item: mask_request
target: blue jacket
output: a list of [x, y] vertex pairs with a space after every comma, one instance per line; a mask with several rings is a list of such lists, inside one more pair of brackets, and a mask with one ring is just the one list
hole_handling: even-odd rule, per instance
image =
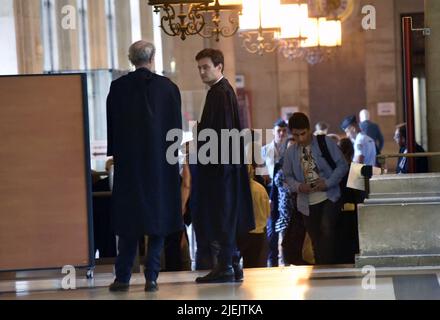
[[384, 138], [378, 125], [368, 120], [367, 120], [360, 123], [360, 127], [361, 129], [365, 134], [373, 139], [376, 145], [376, 148], [377, 154], [380, 154], [384, 146]]
[[[319, 147], [317, 138], [313, 135], [311, 146], [312, 155], [319, 170], [319, 176], [324, 179], [328, 188], [327, 193], [327, 198], [333, 202], [337, 202], [341, 196], [339, 184], [348, 171], [348, 165], [342, 153], [336, 143], [331, 139], [326, 137], [327, 146], [330, 154], [336, 164], [335, 170], [332, 169], [323, 156]], [[284, 160], [283, 171], [285, 175], [287, 184], [293, 193], [297, 193], [297, 204], [298, 210], [304, 215], [309, 215], [309, 194], [299, 193], [298, 190], [299, 185], [305, 182], [303, 169], [301, 163], [302, 147], [296, 144], [289, 148], [286, 152]]]

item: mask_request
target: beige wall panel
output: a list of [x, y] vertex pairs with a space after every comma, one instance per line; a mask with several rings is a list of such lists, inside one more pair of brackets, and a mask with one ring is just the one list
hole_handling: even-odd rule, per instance
[[34, 76], [0, 77], [0, 99], [2, 103], [0, 110], [0, 135], [3, 141], [0, 151], [0, 203], [0, 270], [36, 269], [61, 267], [65, 265], [84, 266], [89, 265], [89, 226], [87, 205], [88, 201], [87, 182], [90, 178], [86, 165], [88, 137], [85, 137], [82, 81], [80, 75], [48, 76]]

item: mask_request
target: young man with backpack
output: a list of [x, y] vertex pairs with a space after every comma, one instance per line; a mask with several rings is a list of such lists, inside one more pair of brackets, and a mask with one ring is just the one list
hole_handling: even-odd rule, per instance
[[309, 118], [304, 113], [295, 113], [289, 120], [289, 127], [296, 144], [287, 150], [284, 158], [283, 171], [285, 175], [287, 184], [293, 193], [297, 193], [297, 209], [303, 216], [306, 229], [312, 241], [316, 264], [332, 264], [335, 260], [335, 238], [337, 218], [340, 211], [339, 201], [341, 196], [340, 182], [348, 171], [348, 166], [342, 153], [336, 143], [331, 139], [324, 136], [318, 137], [314, 136], [310, 128]]

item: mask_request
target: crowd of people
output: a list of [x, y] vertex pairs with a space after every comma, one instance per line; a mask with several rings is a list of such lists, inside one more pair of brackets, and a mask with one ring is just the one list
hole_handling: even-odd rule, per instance
[[[378, 126], [370, 121], [368, 110], [361, 110], [359, 124], [355, 116], [345, 117], [341, 123], [341, 128], [347, 136], [343, 138], [329, 132], [329, 124], [319, 121], [313, 131], [307, 114], [296, 112], [286, 121], [282, 119], [275, 121], [273, 128], [274, 140], [262, 146], [255, 142], [256, 132], [252, 132], [252, 145], [241, 140], [238, 148], [247, 154], [237, 163], [233, 161], [231, 153], [227, 162], [170, 163], [167, 153], [173, 142], [167, 139], [167, 134], [171, 129], [182, 129], [180, 92], [177, 86], [168, 79], [153, 73], [155, 48], [150, 42], [138, 41], [129, 48], [129, 59], [137, 70], [113, 82], [107, 100], [108, 154], [114, 160], [114, 171], [111, 210], [115, 234], [119, 236], [118, 253], [115, 265], [116, 279], [110, 287], [110, 291], [127, 291], [139, 239], [148, 234], [148, 241], [145, 267], [146, 291], [158, 291], [157, 279], [161, 268], [161, 254], [166, 247], [181, 248], [182, 239], [186, 238], [183, 225], [192, 225], [196, 238], [196, 270], [211, 270], [205, 275], [194, 279], [198, 283], [236, 282], [244, 279], [243, 267], [277, 267], [280, 263], [287, 265], [353, 263], [358, 249], [357, 236], [356, 207], [365, 197], [364, 193], [346, 187], [350, 164], [354, 162], [374, 166], [384, 144], [383, 136]], [[208, 128], [220, 136], [223, 130], [242, 130], [235, 91], [223, 75], [225, 64], [222, 52], [215, 49], [204, 49], [194, 57], [202, 82], [209, 87], [201, 119], [196, 128], [196, 134]], [[406, 148], [404, 127], [398, 127], [395, 137], [403, 154]], [[196, 151], [205, 150], [211, 141], [197, 143]], [[404, 159], [399, 160], [398, 171], [404, 173], [407, 168]], [[217, 150], [224, 155], [221, 143]], [[427, 170], [423, 162], [419, 170]], [[243, 161], [250, 158], [260, 161]]]

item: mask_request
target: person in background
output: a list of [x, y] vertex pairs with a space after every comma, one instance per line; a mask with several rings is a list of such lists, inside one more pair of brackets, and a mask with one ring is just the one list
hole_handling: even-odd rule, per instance
[[[395, 131], [394, 138], [395, 142], [399, 145], [399, 153], [403, 154], [407, 153], [407, 141], [406, 143], [407, 131], [406, 124], [404, 123], [397, 126]], [[419, 157], [415, 159], [415, 173], [425, 173], [429, 172], [428, 159], [427, 157]], [[408, 158], [404, 157], [399, 157], [396, 169], [396, 174], [405, 174], [409, 172], [409, 163]], [[415, 153], [424, 153], [425, 151], [423, 147], [416, 143], [416, 148]]]
[[[189, 243], [186, 228], [185, 228], [169, 235], [165, 238], [164, 249], [164, 258], [165, 262], [163, 271], [186, 271], [191, 270], [191, 262], [189, 250]], [[191, 174], [190, 172], [188, 155], [189, 149], [189, 142], [183, 141], [183, 153], [181, 156], [180, 166], [181, 186], [181, 207], [185, 225], [190, 225], [190, 214], [188, 204], [191, 191]]]
[[352, 161], [354, 156], [354, 149], [352, 141], [348, 138], [342, 138], [337, 143], [341, 150], [347, 163], [347, 164], [351, 164]]
[[[359, 246], [357, 210], [357, 205], [365, 200], [365, 192], [353, 189], [347, 187], [348, 172], [341, 182], [341, 205], [342, 203], [341, 214], [337, 226], [337, 235], [336, 260], [338, 264], [350, 264], [354, 263], [355, 256], [359, 251]], [[338, 145], [340, 148], [348, 165], [350, 165], [352, 161], [354, 153], [353, 144], [349, 138], [344, 138], [339, 141]]]
[[282, 119], [278, 119], [274, 124], [273, 128], [273, 132], [274, 138], [269, 144], [263, 146], [261, 150], [261, 155], [266, 167], [269, 178], [268, 183], [269, 189], [272, 185], [274, 174], [274, 168], [276, 163], [283, 157], [286, 147], [285, 142], [287, 138], [287, 123]]
[[116, 257], [116, 238], [112, 227], [111, 206], [111, 170], [113, 163], [113, 159], [111, 158], [106, 161], [105, 168], [108, 175], [106, 178], [101, 179], [98, 174], [92, 174], [92, 191], [103, 193], [98, 196], [93, 195], [93, 222], [94, 236], [95, 256], [97, 252], [100, 258], [105, 258]]
[[245, 141], [246, 145], [245, 144], [246, 164], [251, 164], [253, 168], [254, 177], [253, 179], [265, 187], [265, 180], [262, 174], [266, 173], [264, 162], [261, 155], [262, 151], [261, 139], [261, 135], [255, 129], [250, 129], [251, 135], [251, 141]]
[[330, 127], [328, 123], [321, 121], [322, 122], [318, 122], [315, 126], [315, 130], [314, 134], [315, 136], [320, 135], [327, 135]]
[[316, 264], [333, 264], [335, 259], [336, 224], [340, 210], [339, 201], [341, 196], [340, 183], [348, 171], [348, 166], [341, 151], [335, 142], [329, 138], [324, 137], [328, 152], [335, 165], [334, 170], [330, 165], [327, 159], [322, 156], [322, 152], [317, 137], [313, 135], [308, 117], [302, 113], [296, 113], [289, 119], [289, 128], [296, 143], [287, 150], [284, 158], [283, 171], [291, 192], [297, 194], [297, 209], [303, 216], [306, 228], [312, 242]]
[[[296, 195], [291, 192], [287, 183], [282, 169], [283, 163], [283, 159], [275, 165], [274, 184], [271, 195], [272, 201], [272, 205], [277, 208], [279, 217], [275, 224], [275, 230], [280, 234], [282, 239], [281, 246], [282, 250], [281, 254], [284, 265], [288, 265], [292, 264], [297, 265], [304, 265], [308, 264], [303, 258], [303, 249], [305, 241], [306, 233], [303, 219], [296, 209]], [[288, 137], [286, 151], [294, 144], [294, 139]]]
[[[283, 163], [283, 158], [275, 166], [274, 180], [274, 184], [273, 189], [277, 189], [277, 204], [276, 202], [279, 217], [275, 223], [275, 231], [279, 233], [283, 237], [292, 217], [292, 214], [294, 205], [293, 196], [290, 191], [289, 187], [286, 182], [284, 174], [282, 169]], [[293, 138], [289, 138], [286, 142], [287, 145], [286, 150], [292, 145], [294, 144]]]
[[[262, 148], [262, 158], [265, 163], [266, 168], [269, 175], [268, 192], [270, 195], [272, 192], [275, 165], [283, 158], [286, 149], [287, 129], [287, 124], [283, 119], [279, 119], [274, 124], [273, 130], [274, 140]], [[275, 229], [275, 224], [279, 217], [277, 207], [272, 206], [271, 214], [268, 220], [267, 229], [267, 235], [269, 243], [268, 261], [267, 262], [268, 267], [277, 267], [279, 264], [279, 234]]]
[[262, 185], [254, 180], [254, 170], [252, 165], [248, 165], [249, 180], [252, 196], [253, 206], [256, 228], [248, 233], [239, 236], [237, 242], [240, 253], [243, 260], [243, 268], [253, 268], [266, 267], [267, 247], [266, 226], [268, 218], [270, 214], [270, 207], [269, 198], [265, 189]]
[[354, 149], [354, 153], [353, 162], [361, 164], [376, 166], [376, 146], [372, 138], [371, 138], [361, 131], [361, 130], [355, 116], [348, 116], [342, 121], [341, 125], [341, 129], [345, 132], [347, 137], [351, 139]]
[[331, 140], [332, 138], [334, 142], [338, 144], [340, 140], [341, 139], [339, 135], [332, 133], [331, 134], [327, 134], [327, 137], [331, 138]]
[[382, 150], [384, 146], [384, 138], [379, 126], [375, 123], [370, 120], [370, 114], [368, 110], [364, 109], [359, 112], [360, 126], [361, 130], [375, 142], [376, 150], [377, 155], [381, 154]]

